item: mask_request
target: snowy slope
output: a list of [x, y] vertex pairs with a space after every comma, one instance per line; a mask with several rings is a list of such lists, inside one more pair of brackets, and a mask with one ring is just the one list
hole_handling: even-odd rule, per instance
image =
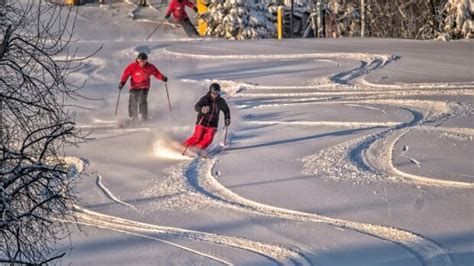
[[[473, 208], [474, 92], [474, 41], [428, 42], [378, 39], [270, 40], [233, 42], [209, 39], [185, 39], [181, 28], [161, 27], [148, 42], [144, 39], [156, 28], [157, 23], [130, 18], [131, 11], [149, 18], [153, 12], [162, 13], [162, 9], [135, 10], [135, 5], [117, 2], [103, 8], [92, 5], [80, 6], [77, 32], [78, 46], [85, 53], [103, 45], [102, 49], [75, 78], [88, 80], [82, 94], [98, 100], [74, 102], [84, 108], [75, 108], [79, 127], [92, 132], [93, 140], [68, 151], [86, 171], [78, 190], [82, 202], [77, 211], [82, 231], [74, 232], [71, 239], [72, 251], [60, 262], [64, 264], [137, 265], [241, 264], [366, 265], [471, 265], [474, 260]], [[181, 157], [176, 145], [192, 133], [195, 116], [193, 105], [206, 91], [211, 81], [220, 81], [232, 111], [232, 123], [229, 134], [229, 147], [210, 160]], [[132, 128], [117, 128], [117, 121], [126, 118], [128, 94], [122, 92], [118, 116], [113, 116], [118, 94], [117, 86], [121, 71], [139, 52], [147, 52], [151, 62], [171, 78], [168, 83], [173, 115], [169, 112], [164, 84], [153, 79], [149, 100], [150, 121]], [[223, 141], [222, 121], [213, 146]]]

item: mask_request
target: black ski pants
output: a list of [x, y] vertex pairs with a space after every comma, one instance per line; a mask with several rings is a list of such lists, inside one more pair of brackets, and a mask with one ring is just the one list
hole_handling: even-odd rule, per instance
[[135, 120], [138, 116], [139, 113], [141, 117], [141, 119], [146, 120], [147, 118], [148, 110], [147, 105], [147, 101], [148, 89], [132, 89], [134, 90], [130, 90], [129, 105], [129, 117]]
[[197, 37], [199, 36], [199, 32], [197, 31], [195, 26], [192, 23], [189, 18], [186, 18], [178, 22], [181, 26], [182, 25], [185, 32], [188, 37]]

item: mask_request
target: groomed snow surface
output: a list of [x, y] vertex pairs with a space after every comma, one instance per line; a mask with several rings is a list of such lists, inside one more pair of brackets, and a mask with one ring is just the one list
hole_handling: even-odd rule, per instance
[[[75, 78], [88, 81], [82, 93], [93, 100], [71, 102], [71, 109], [77, 113], [78, 126], [91, 134], [92, 140], [68, 151], [72, 172], [85, 172], [77, 189], [81, 204], [76, 209], [80, 227], [64, 245], [72, 245], [72, 249], [60, 262], [65, 265], [272, 265], [467, 265], [474, 265], [474, 160], [474, 41], [445, 42], [380, 39], [322, 39], [231, 41], [187, 38], [181, 28], [165, 24], [145, 41], [163, 17], [165, 7], [152, 1], [153, 7], [140, 9], [128, 2], [110, 1], [108, 6], [86, 5], [80, 7], [76, 31], [77, 45], [84, 55], [103, 44], [103, 48]], [[196, 117], [193, 104], [206, 92], [210, 82], [219, 82], [233, 114], [224, 150], [205, 159], [181, 155], [181, 142], [192, 133]], [[169, 111], [164, 83], [153, 79], [149, 99], [149, 120], [131, 127], [118, 127], [127, 116], [128, 92], [122, 91], [117, 117], [114, 112], [118, 96], [117, 85], [123, 68], [132, 61], [138, 52], [148, 52], [150, 61], [169, 77], [168, 87], [172, 107]], [[220, 150], [224, 143], [223, 117], [211, 149]]]

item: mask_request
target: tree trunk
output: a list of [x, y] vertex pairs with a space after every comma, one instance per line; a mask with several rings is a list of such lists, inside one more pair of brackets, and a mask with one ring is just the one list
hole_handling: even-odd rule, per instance
[[[3, 132], [4, 128], [3, 121], [3, 98], [0, 97], [0, 145], [3, 145], [3, 139], [4, 141]], [[0, 166], [1, 167], [2, 167], [1, 163]]]
[[293, 38], [294, 36], [294, 27], [293, 29], [294, 25], [294, 0], [291, 0], [291, 4], [290, 19], [290, 38]]
[[361, 6], [361, 37], [365, 37], [366, 25], [366, 21], [365, 16], [366, 12], [365, 7], [365, 0], [361, 0], [360, 4]]
[[317, 10], [318, 14], [317, 19], [317, 36], [320, 37], [324, 37], [324, 32], [323, 17], [323, 9], [322, 0], [317, 0]]
[[430, 19], [433, 25], [436, 29], [439, 29], [439, 24], [436, 18], [436, 8], [435, 1], [433, 0], [429, 0], [430, 9], [431, 13], [431, 17]]

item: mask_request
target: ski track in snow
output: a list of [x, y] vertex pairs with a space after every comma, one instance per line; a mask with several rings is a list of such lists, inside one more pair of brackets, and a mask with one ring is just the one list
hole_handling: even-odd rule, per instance
[[107, 197], [116, 202], [122, 205], [136, 209], [137, 209], [136, 207], [132, 205], [122, 201], [118, 198], [108, 189], [103, 185], [102, 181], [102, 177], [99, 175], [97, 175], [97, 179], [96, 182], [100, 189], [104, 192]]
[[[80, 206], [75, 206], [77, 223], [84, 225], [106, 229], [124, 233], [158, 241], [210, 259], [228, 265], [233, 265], [224, 259], [168, 241], [150, 235], [158, 235], [164, 237], [174, 237], [210, 243], [257, 254], [266, 258], [273, 263], [285, 265], [289, 264], [298, 265], [312, 265], [304, 255], [305, 251], [300, 248], [284, 246], [276, 244], [270, 244], [240, 237], [227, 236], [172, 227], [161, 226], [143, 223], [114, 216], [104, 214], [87, 209]], [[65, 157], [65, 161], [69, 169], [80, 169], [81, 171], [71, 171], [71, 175], [78, 176], [84, 169], [85, 160], [75, 157]], [[100, 176], [98, 176], [97, 183], [106, 194], [110, 198], [119, 203], [128, 207], [135, 207], [121, 201], [117, 198], [107, 189], [100, 182]], [[66, 221], [73, 223], [76, 221]]]
[[375, 107], [365, 105], [355, 104], [345, 104], [348, 106], [355, 107], [366, 108], [366, 109], [378, 111], [384, 114], [386, 114], [386, 111]]
[[[249, 98], [248, 102], [257, 97], [259, 102], [269, 98], [281, 97], [286, 99], [290, 98], [293, 105], [307, 104], [307, 98], [317, 96], [335, 96], [344, 97], [345, 104], [355, 106], [362, 104], [385, 104], [409, 111], [413, 114], [413, 120], [406, 123], [387, 122], [374, 124], [391, 128], [382, 132], [340, 145], [336, 152], [331, 151], [324, 154], [305, 158], [305, 172], [309, 174], [322, 170], [335, 169], [344, 161], [343, 167], [350, 167], [337, 174], [353, 176], [360, 180], [369, 176], [379, 181], [387, 167], [391, 170], [387, 172], [397, 175], [390, 180], [397, 182], [404, 178], [421, 185], [438, 185], [446, 187], [472, 188], [472, 183], [442, 180], [406, 174], [393, 167], [391, 152], [378, 162], [382, 164], [381, 169], [374, 168], [366, 156], [365, 152], [382, 142], [395, 132], [397, 133], [404, 129], [422, 125], [427, 122], [441, 120], [454, 113], [448, 103], [435, 101], [400, 99], [400, 95], [412, 96], [417, 95], [442, 95], [457, 94], [461, 91], [471, 95], [474, 83], [447, 84], [443, 83], [422, 84], [378, 85], [369, 83], [363, 78], [370, 72], [379, 69], [389, 62], [391, 57], [386, 55], [378, 56], [333, 54], [326, 57], [333, 57], [359, 59], [370, 59], [358, 67], [329, 77], [335, 83], [334, 87], [340, 84], [346, 85], [351, 81], [359, 85], [352, 85], [357, 91], [342, 88], [338, 91], [317, 91], [331, 86], [326, 84], [303, 88], [286, 86], [264, 86], [240, 84], [231, 89], [229, 96], [236, 98]], [[281, 218], [300, 219], [304, 218], [308, 221], [322, 222], [370, 235], [401, 245], [416, 256], [425, 265], [452, 265], [449, 252], [434, 242], [417, 234], [399, 229], [377, 225], [357, 223], [277, 208], [265, 205], [242, 198], [223, 187], [212, 176], [212, 170], [209, 170], [207, 175], [198, 174], [199, 177], [208, 176], [202, 187], [199, 180], [191, 181], [198, 190], [215, 200], [259, 213], [272, 214]], [[352, 127], [375, 126], [369, 123], [352, 122], [256, 121], [249, 118], [246, 123], [274, 125], [279, 124], [286, 126], [343, 126]], [[192, 55], [166, 51], [177, 56], [184, 56], [202, 59], [239, 60], [259, 58], [265, 60], [302, 58], [302, 55], [265, 56], [232, 55], [222, 56]], [[327, 104], [339, 103], [343, 101], [332, 101], [312, 98], [313, 102], [309, 104], [319, 104], [321, 100]], [[321, 161], [326, 158], [336, 159], [321, 168]], [[287, 91], [278, 93], [272, 92], [244, 92], [250, 90], [258, 90]], [[322, 58], [321, 54], [305, 54], [305, 58]], [[284, 106], [280, 103], [271, 103], [264, 106], [272, 108]], [[391, 151], [398, 138], [385, 145]], [[291, 92], [299, 89], [316, 90], [312, 92]], [[462, 133], [470, 133], [472, 129], [466, 129]], [[262, 106], [262, 104], [256, 104], [249, 107]], [[250, 104], [246, 103], [244, 108], [248, 108]], [[381, 92], [381, 88], [388, 89]], [[429, 130], [428, 126], [423, 130]], [[451, 129], [440, 129], [448, 131]]]
[[[198, 208], [213, 206], [219, 208], [224, 208], [224, 207], [255, 214], [303, 222], [322, 223], [340, 228], [357, 232], [392, 242], [405, 248], [416, 257], [425, 265], [452, 265], [452, 262], [447, 251], [430, 240], [414, 233], [401, 229], [379, 225], [347, 221], [318, 215], [318, 214], [307, 213], [280, 208], [260, 203], [243, 198], [229, 190], [220, 184], [212, 174], [216, 159], [208, 160], [199, 160], [197, 159], [192, 162], [185, 163], [174, 169], [175, 171], [172, 177], [167, 183], [172, 184], [181, 183], [182, 187], [179, 194], [177, 191], [167, 192], [181, 195], [175, 199], [166, 203], [169, 209], [180, 208], [189, 205], [198, 203]], [[187, 195], [183, 195], [184, 191], [194, 191]], [[163, 191], [163, 186], [157, 190]]]
[[[137, 229], [133, 227], [131, 229], [127, 226], [116, 226], [109, 224], [102, 225], [96, 222], [90, 223], [85, 221], [87, 221], [89, 217], [86, 216], [83, 221], [79, 221], [78, 224], [94, 227], [110, 230], [126, 234], [137, 236], [144, 238], [149, 239], [167, 244], [201, 256], [206, 257], [210, 259], [221, 263], [227, 265], [234, 265], [227, 261], [211, 255], [188, 248], [182, 245], [176, 244], [172, 242], [168, 241], [155, 237], [149, 236], [145, 234], [136, 233], [133, 231]], [[141, 229], [137, 231], [142, 231]]]
[[355, 222], [332, 218], [315, 214], [296, 211], [259, 203], [242, 197], [234, 193], [219, 183], [212, 174], [216, 159], [203, 161], [191, 163], [186, 172], [187, 177], [196, 190], [200, 191], [211, 199], [225, 206], [232, 207], [240, 210], [247, 211], [257, 214], [298, 221], [307, 222], [323, 223], [340, 228], [357, 232], [392, 242], [405, 248], [416, 257], [425, 265], [453, 265], [448, 252], [434, 242], [424, 237], [411, 232], [396, 228], [373, 224]]
[[[171, 51], [167, 49], [164, 49], [165, 52], [178, 58], [186, 57], [191, 58], [207, 60], [283, 60], [306, 59], [336, 59], [340, 60], [342, 59], [359, 60], [363, 62], [362, 66], [363, 65], [369, 65], [371, 64], [366, 62], [380, 62], [380, 67], [383, 66], [393, 60], [395, 60], [393, 56], [389, 54], [379, 54], [357, 53], [314, 53], [292, 54], [282, 54], [276, 55], [272, 54], [268, 55], [243, 54], [239, 55], [217, 55], [195, 54], [186, 53]], [[339, 74], [335, 74], [334, 76], [341, 75]]]
[[289, 122], [283, 121], [245, 121], [249, 124], [264, 125], [273, 125], [296, 126], [314, 126], [319, 127], [323, 126], [340, 127], [358, 128], [381, 127], [390, 127], [401, 123], [395, 122], [346, 122], [326, 121], [328, 122], [322, 121], [287, 121]]
[[[419, 185], [426, 185], [456, 188], [473, 188], [473, 183], [452, 181], [419, 176], [405, 173], [395, 168], [392, 161], [394, 147], [400, 138], [407, 133], [409, 129], [429, 130], [434, 127], [423, 125], [423, 116], [428, 115], [444, 117], [443, 112], [448, 112], [449, 107], [441, 104], [433, 104], [425, 114], [415, 111], [414, 106], [411, 110], [415, 118], [411, 121], [388, 129], [382, 132], [357, 139], [351, 140], [324, 150], [317, 154], [308, 156], [303, 159], [304, 165], [305, 163], [303, 172], [308, 175], [324, 175], [336, 180], [353, 179], [356, 184], [361, 182], [389, 180], [395, 182], [404, 182], [413, 183]], [[459, 134], [468, 135], [472, 134], [472, 129], [448, 128], [437, 127], [436, 131], [454, 132]], [[421, 107], [428, 107], [430, 104], [426, 102], [413, 102], [409, 104], [404, 103], [405, 106], [410, 105]], [[411, 161], [419, 166], [419, 162], [412, 158]]]
[[[406, 130], [400, 134], [395, 134], [388, 138], [388, 143], [386, 146], [387, 158], [385, 158], [386, 164], [385, 164], [388, 168], [388, 173], [394, 175], [398, 176], [403, 177], [416, 183], [421, 184], [437, 186], [457, 188], [474, 188], [473, 183], [454, 181], [435, 179], [406, 173], [396, 168], [393, 164], [391, 159], [393, 157], [392, 153], [395, 145], [403, 136], [409, 132], [409, 130]], [[421, 164], [417, 160], [410, 158], [410, 160], [418, 166]]]
[[132, 133], [153, 132], [157, 129], [178, 130], [187, 130], [189, 126], [168, 126], [158, 125], [151, 121], [140, 121], [137, 125], [131, 126], [122, 126], [121, 123], [127, 121], [126, 119], [112, 120], [105, 120], [94, 118], [92, 121], [86, 124], [81, 124], [75, 127], [82, 129], [91, 130], [95, 133], [107, 134], [112, 133]]
[[[274, 263], [283, 264], [310, 265], [306, 258], [302, 255], [302, 251], [296, 248], [285, 247], [273, 244], [269, 244], [239, 237], [227, 236], [203, 232], [170, 227], [161, 226], [143, 223], [103, 214], [89, 210], [76, 206], [77, 214], [76, 216], [79, 222], [92, 226], [118, 231], [150, 238], [151, 236], [142, 234], [156, 234], [162, 237], [175, 237], [204, 242], [242, 250], [254, 253], [265, 257]], [[183, 246], [179, 246], [167, 240], [167, 243], [187, 250], [226, 264], [231, 264], [223, 260], [218, 258]], [[155, 238], [157, 241], [165, 242], [163, 239]]]
[[[312, 53], [285, 55], [211, 55], [189, 54], [170, 51], [165, 48], [164, 52], [176, 58], [189, 57], [204, 60], [272, 60], [303, 59], [335, 60], [346, 59], [361, 61], [360, 66], [326, 77], [320, 78], [321, 84], [302, 86], [262, 86], [225, 80], [221, 81], [224, 91], [230, 99], [248, 99], [245, 104], [237, 104], [237, 108], [279, 108], [290, 105], [330, 105], [341, 104], [358, 108], [364, 108], [385, 114], [388, 112], [380, 107], [385, 105], [407, 111], [413, 115], [413, 120], [406, 122], [361, 122], [353, 121], [343, 122], [331, 121], [321, 122], [299, 121], [258, 121], [249, 116], [244, 122], [254, 124], [293, 126], [323, 126], [361, 128], [366, 127], [384, 127], [382, 131], [333, 146], [316, 154], [303, 158], [304, 166], [303, 172], [308, 175], [325, 175], [336, 180], [352, 180], [357, 184], [361, 182], [407, 182], [419, 185], [472, 189], [474, 184], [467, 182], [459, 182], [412, 175], [395, 168], [392, 162], [394, 145], [411, 130], [439, 131], [466, 136], [472, 140], [474, 128], [462, 128], [433, 127], [425, 124], [465, 115], [472, 111], [472, 107], [432, 100], [414, 100], [402, 97], [425, 95], [431, 96], [460, 94], [474, 95], [474, 82], [456, 83], [436, 83], [381, 85], [367, 82], [364, 76], [383, 67], [395, 58], [389, 54], [343, 53]], [[349, 221], [267, 205], [244, 198], [234, 193], [220, 184], [212, 173], [216, 162], [216, 158], [207, 160], [199, 159], [183, 162], [167, 170], [168, 178], [163, 182], [150, 187], [144, 194], [157, 196], [157, 194], [174, 195], [163, 201], [156, 203], [158, 207], [171, 208], [186, 207], [185, 212], [204, 207], [223, 207], [255, 214], [311, 223], [320, 223], [357, 232], [391, 242], [404, 248], [426, 266], [449, 265], [453, 263], [448, 251], [430, 239], [406, 230], [381, 225]], [[312, 264], [305, 257], [305, 250], [264, 243], [247, 239], [142, 223], [102, 214], [79, 208], [78, 217], [80, 222], [90, 225], [155, 239], [148, 234], [166, 235], [211, 243], [258, 253], [273, 262], [284, 264]], [[188, 250], [225, 264], [230, 262], [193, 250]], [[182, 80], [188, 82], [208, 84], [211, 80]], [[259, 103], [252, 102], [257, 96]], [[284, 98], [281, 103], [276, 98]]]

